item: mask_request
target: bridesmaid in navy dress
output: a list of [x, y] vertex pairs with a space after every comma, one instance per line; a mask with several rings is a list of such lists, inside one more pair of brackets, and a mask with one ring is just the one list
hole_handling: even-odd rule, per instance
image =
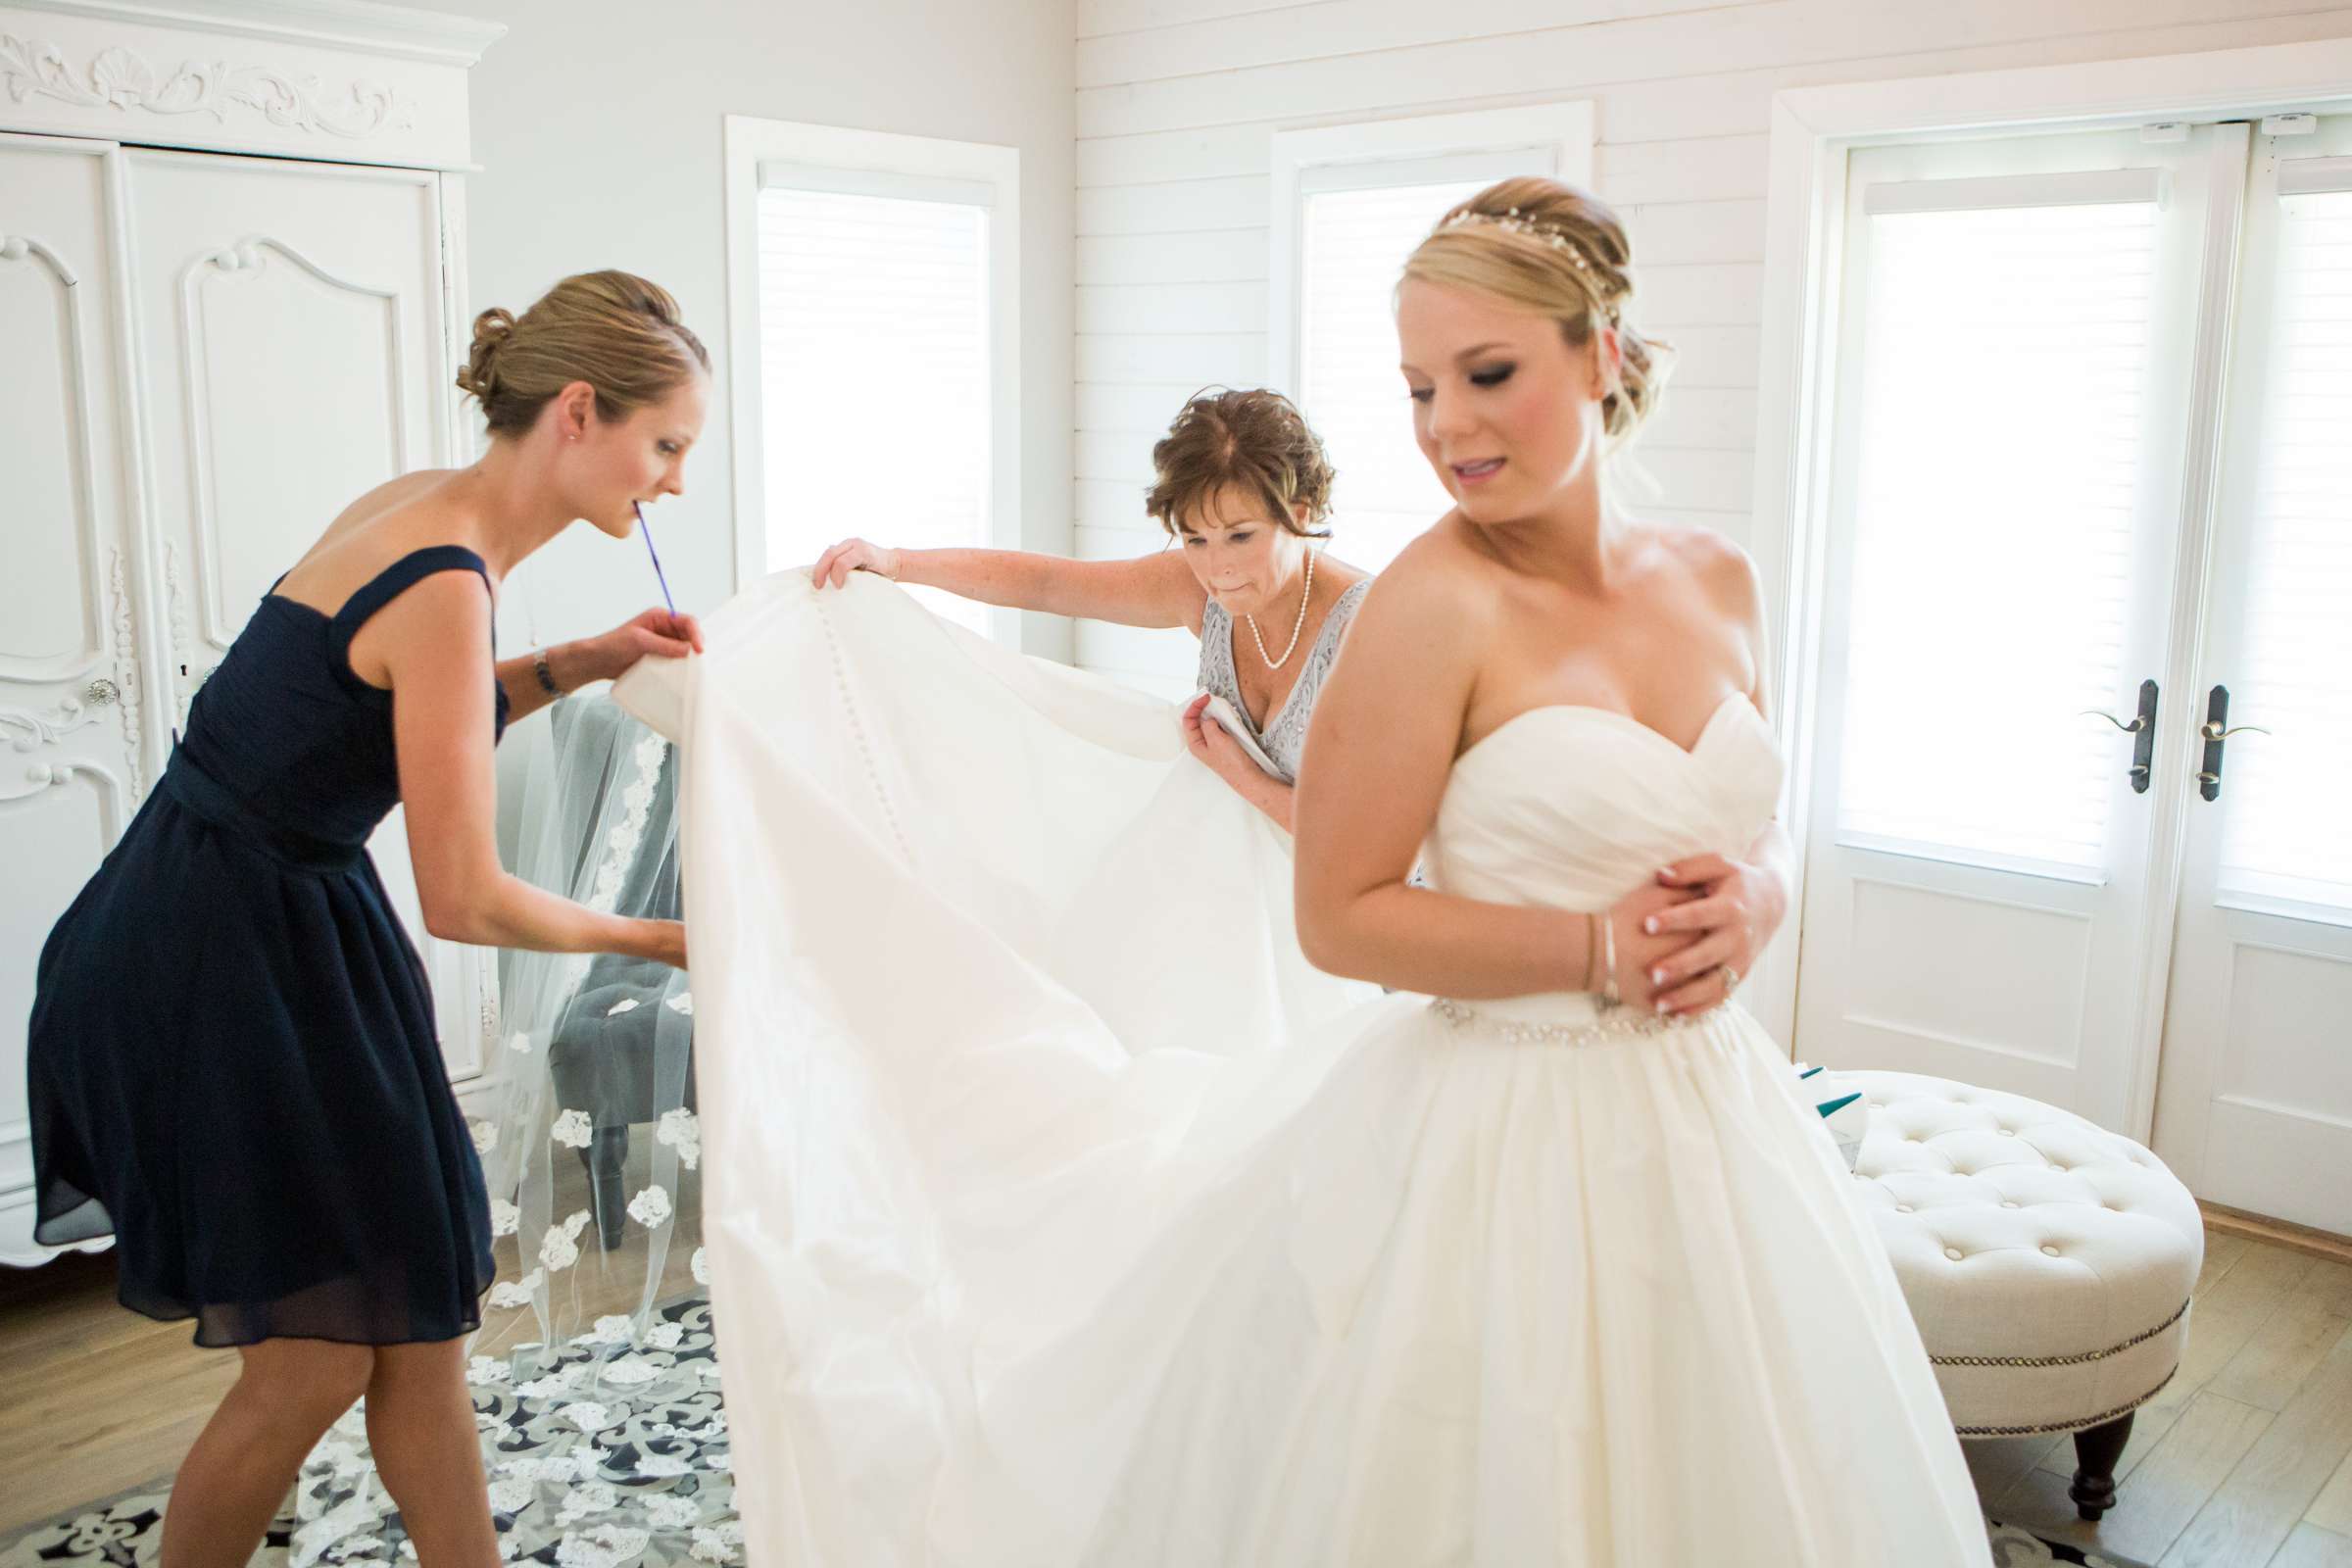
[[709, 359], [664, 290], [623, 272], [568, 277], [521, 317], [484, 312], [460, 384], [481, 403], [492, 440], [473, 467], [404, 475], [356, 500], [265, 599], [192, 706], [182, 743], [128, 831], [52, 932], [41, 957], [28, 1046], [39, 1239], [56, 1245], [115, 1233], [122, 1304], [159, 1319], [193, 1318], [197, 1345], [239, 1348], [243, 1369], [178, 1471], [162, 1544], [166, 1568], [245, 1564], [316, 1440], [362, 1395], [378, 1469], [426, 1568], [498, 1561], [463, 1351], [494, 1271], [483, 1173], [442, 1064], [426, 978], [363, 845], [392, 807], [403, 804], [425, 926], [443, 940], [552, 952], [612, 953], [685, 964], [681, 925], [596, 913], [505, 874], [496, 854], [493, 746], [505, 725], [566, 690], [700, 645], [694, 621], [654, 610], [602, 636], [497, 663], [491, 611], [505, 573], [578, 518], [618, 539], [634, 528], [633, 503], [682, 491], [682, 465], [705, 420]]

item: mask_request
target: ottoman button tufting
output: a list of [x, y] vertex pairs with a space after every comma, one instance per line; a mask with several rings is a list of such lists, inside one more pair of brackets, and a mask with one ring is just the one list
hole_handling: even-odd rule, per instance
[[[2118, 1503], [2114, 1476], [2136, 1408], [2173, 1382], [2186, 1344], [2189, 1298], [2203, 1255], [2204, 1224], [2193, 1199], [2158, 1158], [2136, 1144], [2065, 1110], [2018, 1096], [1910, 1073], [1853, 1072], [1838, 1075], [1872, 1108], [1866, 1140], [1883, 1154], [1897, 1144], [1927, 1144], [1939, 1157], [1931, 1165], [1903, 1156], [1859, 1162], [1855, 1178], [1875, 1185], [1870, 1210], [1941, 1388], [1954, 1427], [1963, 1439], [2071, 1434], [2080, 1463], [2069, 1492], [2082, 1518], [2095, 1520]], [[1987, 1153], [1986, 1135], [2007, 1139], [2028, 1151], [2005, 1157]], [[2033, 1251], [2071, 1266], [2044, 1269], [2021, 1261]], [[2066, 1183], [2033, 1177], [2035, 1168], [2072, 1174]], [[2066, 1225], [2063, 1241], [2046, 1234], [2051, 1220]]]

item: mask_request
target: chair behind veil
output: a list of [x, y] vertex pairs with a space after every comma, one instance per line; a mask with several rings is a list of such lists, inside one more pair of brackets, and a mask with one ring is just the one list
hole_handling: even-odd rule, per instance
[[[700, 1271], [700, 1131], [694, 1110], [692, 997], [687, 974], [656, 962], [619, 956], [511, 952], [501, 955], [501, 1023], [492, 1070], [508, 1078], [497, 1120], [474, 1128], [490, 1181], [501, 1266], [476, 1350], [510, 1354], [592, 1337], [617, 1346], [641, 1339], [657, 1304], [693, 1290]], [[679, 914], [676, 751], [600, 693], [558, 702], [523, 792], [515, 870], [523, 879], [600, 910], [630, 916], [675, 918]]]

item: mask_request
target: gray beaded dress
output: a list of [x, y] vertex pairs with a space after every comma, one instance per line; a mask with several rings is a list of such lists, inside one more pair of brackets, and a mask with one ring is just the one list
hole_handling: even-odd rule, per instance
[[1330, 610], [1293, 688], [1260, 731], [1250, 718], [1242, 697], [1235, 662], [1235, 625], [1230, 615], [1211, 598], [1203, 610], [1198, 686], [1224, 699], [1252, 733], [1252, 738], [1281, 770], [1282, 781], [1295, 784], [1306, 734], [1317, 698], [1339, 655], [1341, 640], [1372, 581], [1368, 576], [1346, 589]]

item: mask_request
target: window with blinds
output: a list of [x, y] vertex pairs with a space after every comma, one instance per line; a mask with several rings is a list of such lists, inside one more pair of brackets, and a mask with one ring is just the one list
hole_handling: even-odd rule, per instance
[[1411, 539], [1450, 509], [1451, 498], [1420, 453], [1411, 428], [1411, 406], [1399, 370], [1393, 296], [1405, 259], [1446, 209], [1493, 181], [1460, 179], [1303, 191], [1299, 218], [1298, 356], [1301, 410], [1322, 439], [1337, 473], [1333, 507], [1334, 550], [1341, 558], [1374, 572], [1385, 566]]
[[1568, 147], [1591, 142], [1589, 105], [1553, 105], [1277, 133], [1276, 201], [1296, 206], [1276, 229], [1276, 365], [1336, 467], [1332, 549], [1353, 564], [1378, 571], [1451, 506], [1451, 498], [1419, 453], [1398, 359], [1394, 311], [1395, 292], [1406, 257], [1451, 206], [1506, 176], [1558, 174]]
[[[761, 168], [758, 241], [767, 561], [772, 568], [812, 562], [827, 545], [852, 534], [910, 549], [984, 546], [992, 540], [991, 196], [987, 184], [769, 166]], [[977, 631], [987, 631], [987, 607], [918, 588], [927, 607]]]
[[[2239, 734], [2228, 742], [2224, 787], [2230, 806], [2224, 832], [2220, 885], [2226, 891], [2352, 910], [2352, 832], [2344, 806], [2352, 787], [2352, 188], [2296, 191], [2291, 162], [2280, 177], [2277, 261], [2255, 448], [2242, 659], [2230, 675], [2230, 723], [2264, 726], [2270, 734]], [[2328, 170], [2335, 183], [2352, 186], [2352, 168]]]
[[2112, 175], [2088, 202], [2075, 182], [2070, 205], [2034, 204], [2030, 181], [1933, 181], [1873, 187], [1868, 196], [1849, 640], [1838, 816], [1840, 843], [2037, 871], [2096, 876], [2118, 771], [2118, 735], [2081, 710], [2111, 710], [2142, 672], [2120, 667], [2130, 620], [2134, 523], [2151, 388], [2157, 231], [2153, 173]]

